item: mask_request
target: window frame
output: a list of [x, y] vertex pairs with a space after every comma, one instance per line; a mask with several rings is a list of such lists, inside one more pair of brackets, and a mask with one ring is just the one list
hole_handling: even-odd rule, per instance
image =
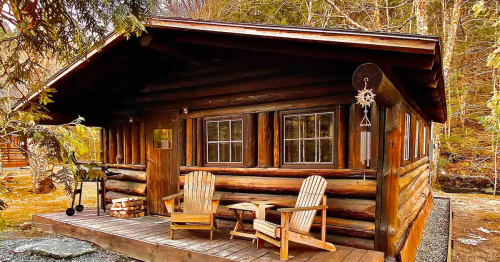
[[[280, 136], [279, 140], [280, 148], [280, 167], [285, 168], [298, 168], [296, 169], [305, 168], [323, 169], [332, 168], [337, 168], [338, 164], [338, 148], [339, 130], [338, 107], [325, 107], [323, 108], [314, 108], [294, 110], [282, 111], [279, 112], [280, 122]], [[300, 115], [309, 115], [316, 114], [318, 115], [325, 114], [327, 113], [331, 113], [333, 118], [333, 128], [332, 147], [332, 162], [322, 162], [301, 162], [285, 163], [285, 117], [289, 116]], [[315, 136], [314, 140], [318, 142], [321, 138]], [[299, 138], [292, 140], [296, 140], [303, 141]], [[315, 127], [315, 133], [318, 132]], [[316, 127], [316, 121], [315, 124]]]
[[[237, 115], [233, 116], [227, 116], [207, 117], [203, 119], [202, 137], [203, 137], [203, 166], [212, 167], [245, 167], [245, 142], [248, 138], [245, 134], [245, 119], [243, 115]], [[216, 143], [220, 145], [221, 141], [211, 142], [208, 141], [208, 122], [218, 122], [218, 126], [220, 122], [225, 122], [229, 120], [229, 129], [230, 141], [222, 141], [230, 144], [229, 147], [230, 149], [229, 156], [231, 159], [231, 142], [241, 142], [242, 152], [241, 158], [241, 162], [209, 162], [208, 151], [208, 147], [209, 143]], [[231, 140], [231, 121], [241, 121], [242, 125], [241, 140]], [[220, 160], [220, 150], [218, 150], [218, 160]]]
[[418, 143], [422, 142], [420, 140], [420, 123], [421, 121], [417, 118], [415, 121], [415, 125], [414, 140], [414, 146], [413, 150], [414, 154], [413, 154], [414, 159], [419, 159], [420, 155], [419, 148], [420, 150], [420, 144]]
[[404, 127], [403, 132], [403, 150], [402, 155], [403, 153], [402, 160], [403, 162], [407, 162], [411, 161], [411, 141], [410, 143], [411, 136], [411, 132], [412, 126], [411, 122], [412, 116], [411, 118], [411, 113], [405, 111], [404, 116], [403, 123]]
[[427, 137], [427, 125], [424, 125], [423, 128], [422, 145], [422, 156], [427, 156], [427, 142], [428, 144]]

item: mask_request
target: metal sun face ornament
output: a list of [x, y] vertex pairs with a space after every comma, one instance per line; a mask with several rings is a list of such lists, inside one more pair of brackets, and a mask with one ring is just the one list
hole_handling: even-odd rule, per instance
[[369, 80], [368, 78], [364, 78], [365, 86], [363, 90], [358, 91], [358, 95], [356, 96], [357, 102], [364, 110], [364, 116], [360, 124], [361, 130], [360, 140], [360, 144], [361, 160], [362, 164], [366, 164], [367, 167], [369, 167], [371, 158], [371, 123], [368, 116], [368, 109], [375, 101], [375, 95], [371, 89], [367, 89], [367, 83]]

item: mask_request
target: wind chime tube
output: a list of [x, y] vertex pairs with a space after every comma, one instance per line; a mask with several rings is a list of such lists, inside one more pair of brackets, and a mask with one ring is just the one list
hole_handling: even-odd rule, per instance
[[369, 131], [367, 132], [366, 133], [367, 148], [366, 150], [367, 154], [366, 159], [366, 164], [368, 168], [370, 166], [371, 154], [371, 132]]
[[365, 135], [363, 130], [361, 133], [361, 138], [360, 136], [361, 140], [360, 143], [361, 149], [360, 147], [361, 155], [361, 162], [364, 166], [365, 162], [365, 157], [366, 159], [365, 152]]

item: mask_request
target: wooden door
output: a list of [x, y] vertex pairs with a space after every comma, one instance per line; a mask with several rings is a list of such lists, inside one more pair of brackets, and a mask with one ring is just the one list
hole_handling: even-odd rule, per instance
[[178, 125], [179, 115], [177, 110], [165, 111], [155, 112], [148, 115], [146, 127], [147, 131], [147, 149], [148, 154], [147, 161], [147, 197], [149, 213], [163, 215], [167, 215], [167, 210], [162, 199], [164, 197], [179, 192], [179, 185], [180, 165], [178, 147]]

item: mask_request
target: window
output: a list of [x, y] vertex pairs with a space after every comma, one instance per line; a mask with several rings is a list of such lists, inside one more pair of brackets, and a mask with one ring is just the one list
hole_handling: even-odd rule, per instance
[[291, 164], [314, 163], [327, 164], [333, 164], [333, 148], [334, 120], [334, 112], [323, 112], [321, 113], [312, 113], [284, 115], [284, 164]]
[[243, 119], [230, 119], [232, 120], [208, 121], [206, 123], [206, 141], [207, 163], [243, 163]]
[[422, 151], [424, 156], [427, 155], [426, 149], [427, 137], [427, 128], [425, 125], [423, 128], [423, 134], [422, 143], [423, 141]]
[[414, 153], [414, 157], [417, 158], [418, 158], [419, 148], [419, 139], [420, 131], [419, 133], [420, 127], [420, 121], [416, 120], [415, 135]]
[[172, 129], [154, 129], [153, 134], [153, 146], [154, 148], [167, 149], [172, 149]]
[[410, 156], [410, 138], [411, 122], [411, 118], [409, 114], [407, 113], [405, 113], [405, 117], [404, 136], [404, 149], [403, 160], [409, 160]]

